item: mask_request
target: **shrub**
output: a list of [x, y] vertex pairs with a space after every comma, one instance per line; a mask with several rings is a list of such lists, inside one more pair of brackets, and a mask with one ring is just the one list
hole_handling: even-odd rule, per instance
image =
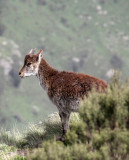
[[129, 125], [129, 86], [128, 81], [124, 84], [116, 77], [115, 76], [105, 93], [97, 93], [93, 91], [89, 96], [81, 105], [79, 112], [80, 112], [80, 117], [81, 119], [80, 124], [72, 125], [71, 127], [71, 131], [67, 133], [66, 138], [66, 140], [67, 144], [80, 143], [80, 142], [87, 145], [91, 147], [93, 151], [97, 150], [104, 159], [113, 159], [111, 160], [120, 159], [129, 159], [129, 129], [128, 131]]
[[96, 151], [93, 151], [95, 152], [89, 150], [86, 145], [82, 144], [74, 144], [71, 146], [65, 146], [61, 143], [53, 141], [49, 142], [45, 142], [42, 147], [43, 148], [36, 149], [32, 155], [27, 157], [28, 160], [60, 160], [58, 159], [67, 160], [72, 160], [70, 159], [77, 160], [81, 160], [85, 159], [90, 160], [96, 159], [94, 160], [102, 160], [102, 156]]
[[80, 121], [72, 122], [70, 126], [70, 131], [66, 135], [65, 142], [55, 142], [55, 140], [44, 142], [41, 148], [35, 149], [32, 155], [28, 155], [27, 159], [36, 159], [40, 160], [42, 159], [51, 160], [64, 159], [76, 160], [80, 159], [81, 160], [85, 159], [90, 160], [98, 160], [96, 159], [103, 160], [122, 160], [120, 159], [129, 160], [129, 128], [128, 130], [129, 124], [129, 85], [128, 80], [124, 83], [120, 81], [118, 77], [115, 76], [112, 81], [109, 85], [107, 91], [104, 93], [96, 93], [94, 90], [90, 93], [88, 98], [83, 101], [80, 107], [79, 114], [80, 112]]

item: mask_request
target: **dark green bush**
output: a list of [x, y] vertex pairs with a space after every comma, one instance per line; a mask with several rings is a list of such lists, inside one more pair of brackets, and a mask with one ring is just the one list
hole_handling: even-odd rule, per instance
[[103, 160], [122, 160], [120, 159], [128, 160], [129, 158], [129, 100], [129, 85], [128, 81], [123, 83], [117, 78], [119, 77], [114, 77], [111, 84], [108, 87], [107, 91], [104, 93], [97, 93], [94, 91], [90, 93], [88, 98], [83, 101], [80, 107], [79, 114], [80, 112], [80, 121], [74, 123], [72, 122], [70, 126], [70, 131], [66, 134], [65, 142], [59, 143], [54, 141], [48, 142], [43, 143], [42, 148], [38, 149], [30, 156], [28, 156], [28, 159], [46, 159], [53, 160], [62, 159], [84, 160], [82, 159], [93, 160], [98, 160], [96, 159]]
[[70, 159], [77, 160], [81, 160], [85, 159], [90, 160], [103, 160], [103, 157], [98, 153], [100, 152], [90, 150], [86, 145], [82, 144], [73, 144], [71, 148], [71, 146], [65, 146], [61, 143], [57, 142], [45, 142], [42, 147], [43, 148], [36, 149], [32, 155], [30, 156], [28, 156], [28, 160], [72, 160]]

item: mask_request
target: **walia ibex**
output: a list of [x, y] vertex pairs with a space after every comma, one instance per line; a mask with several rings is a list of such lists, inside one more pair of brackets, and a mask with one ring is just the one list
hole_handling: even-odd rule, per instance
[[43, 50], [41, 50], [36, 54], [34, 54], [35, 50], [33, 48], [25, 57], [24, 64], [22, 68], [19, 73], [20, 78], [27, 77], [33, 75], [35, 75], [39, 80], [41, 85], [46, 91], [50, 99], [57, 107], [59, 111], [59, 114], [61, 119], [63, 131], [63, 135], [59, 138], [62, 140], [63, 139], [65, 134], [69, 128], [69, 120], [71, 112], [75, 112], [78, 111], [80, 100], [87, 96], [89, 91], [94, 87], [98, 92], [101, 88], [101, 91], [105, 91], [107, 87], [107, 83], [104, 81], [89, 75], [71, 72], [63, 71], [59, 71], [50, 66], [43, 57]]

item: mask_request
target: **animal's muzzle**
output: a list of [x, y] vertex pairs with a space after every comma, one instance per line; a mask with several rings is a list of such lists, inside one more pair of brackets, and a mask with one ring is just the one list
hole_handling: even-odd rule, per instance
[[19, 75], [22, 79], [24, 77], [24, 73], [23, 72], [19, 72]]

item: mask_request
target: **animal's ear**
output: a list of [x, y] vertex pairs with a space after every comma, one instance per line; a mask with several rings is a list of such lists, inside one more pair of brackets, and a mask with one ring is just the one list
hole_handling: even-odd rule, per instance
[[37, 54], [38, 60], [42, 60], [41, 59], [43, 56], [43, 50], [41, 48]]
[[33, 56], [34, 55], [35, 49], [31, 49], [29, 53], [30, 56]]

